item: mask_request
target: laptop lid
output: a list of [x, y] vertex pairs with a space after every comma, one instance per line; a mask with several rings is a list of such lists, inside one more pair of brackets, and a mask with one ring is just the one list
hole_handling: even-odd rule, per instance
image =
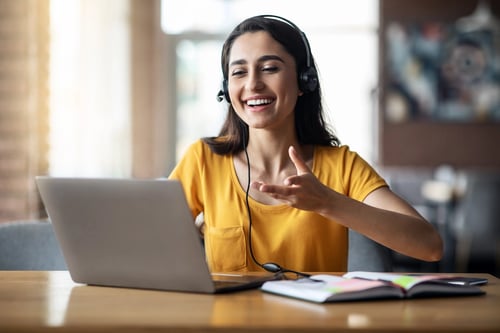
[[36, 177], [36, 182], [63, 253], [70, 275], [75, 282], [94, 285], [211, 293], [244, 289], [257, 287], [264, 281], [245, 278], [243, 283], [230, 279], [228, 287], [218, 290], [215, 286], [206, 262], [203, 247], [185, 198], [181, 183], [175, 180], [165, 180], [82, 178]]

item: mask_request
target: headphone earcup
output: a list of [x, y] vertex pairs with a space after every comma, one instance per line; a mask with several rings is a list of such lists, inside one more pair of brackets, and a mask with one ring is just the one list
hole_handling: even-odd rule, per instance
[[230, 102], [230, 100], [228, 88], [228, 80], [226, 79], [224, 79], [222, 83], [222, 90], [224, 97], [229, 104]]
[[316, 71], [314, 67], [309, 67], [300, 73], [299, 80], [299, 86], [300, 90], [304, 93], [308, 93], [312, 92], [317, 88], [318, 84], [318, 76]]

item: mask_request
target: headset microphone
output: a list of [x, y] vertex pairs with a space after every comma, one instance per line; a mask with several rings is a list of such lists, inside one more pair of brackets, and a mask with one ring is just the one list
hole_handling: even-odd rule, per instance
[[217, 95], [216, 98], [218, 102], [222, 102], [224, 99], [224, 94], [223, 90], [220, 90]]

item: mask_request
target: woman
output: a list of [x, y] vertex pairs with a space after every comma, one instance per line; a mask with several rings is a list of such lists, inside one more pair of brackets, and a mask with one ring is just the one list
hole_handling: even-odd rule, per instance
[[204, 235], [207, 261], [212, 271], [251, 271], [264, 269], [277, 271], [283, 268], [298, 271], [345, 271], [347, 267], [347, 230], [350, 228], [400, 253], [427, 261], [438, 261], [442, 255], [442, 241], [435, 229], [407, 203], [392, 192], [384, 181], [360, 156], [341, 145], [336, 137], [325, 125], [321, 103], [321, 92], [312, 55], [305, 35], [290, 21], [276, 16], [256, 16], [243, 21], [230, 34], [224, 44], [222, 52], [223, 90], [218, 94], [229, 102], [227, 117], [218, 137], [202, 139], [191, 146], [169, 177], [181, 181], [193, 216], [204, 213]]

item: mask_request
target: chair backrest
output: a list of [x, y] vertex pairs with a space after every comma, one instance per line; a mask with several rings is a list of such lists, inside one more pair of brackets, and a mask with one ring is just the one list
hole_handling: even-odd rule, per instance
[[14, 222], [0, 223], [0, 270], [67, 270], [66, 264], [53, 230], [51, 222], [46, 221], [18, 221]]
[[392, 270], [392, 265], [391, 250], [379, 244], [363, 235], [349, 229], [348, 267], [348, 271], [362, 271], [385, 272]]
[[[67, 270], [66, 264], [53, 230], [51, 222], [46, 221], [15, 221], [17, 222], [0, 223], [0, 270]], [[365, 271], [389, 271], [392, 269], [391, 260], [391, 251], [385, 247], [352, 230], [349, 230], [349, 238], [348, 271], [362, 270]]]

